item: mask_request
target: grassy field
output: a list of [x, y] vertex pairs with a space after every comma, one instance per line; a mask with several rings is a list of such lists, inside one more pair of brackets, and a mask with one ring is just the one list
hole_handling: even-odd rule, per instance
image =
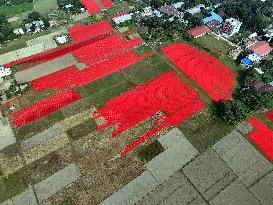
[[23, 4], [11, 6], [5, 7], [0, 7], [0, 13], [2, 14], [6, 14], [4, 15], [10, 16], [18, 14], [25, 12], [31, 11], [33, 8], [33, 4], [31, 3], [23, 3]]
[[43, 15], [47, 14], [50, 10], [58, 8], [57, 7], [57, 0], [38, 0], [40, 1], [35, 1], [34, 3], [33, 10], [38, 12]]
[[233, 47], [226, 42], [220, 39], [220, 40], [217, 39], [213, 36], [209, 34], [208, 34], [206, 35], [205, 35], [193, 40], [193, 43], [202, 49], [208, 50], [215, 56], [223, 63], [229, 68], [237, 75], [238, 75], [238, 71], [241, 70], [241, 67], [237, 65], [236, 64], [228, 55], [230, 49], [234, 49], [234, 47]]

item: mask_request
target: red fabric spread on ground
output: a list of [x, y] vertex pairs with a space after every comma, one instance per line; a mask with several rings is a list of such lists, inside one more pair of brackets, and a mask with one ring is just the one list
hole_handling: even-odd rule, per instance
[[103, 7], [109, 8], [115, 5], [113, 3], [111, 0], [100, 0], [100, 2], [105, 6]]
[[[67, 54], [70, 53], [76, 49], [80, 48], [87, 45], [91, 44], [95, 42], [113, 35], [114, 31], [103, 33], [99, 35], [89, 36], [89, 38], [86, 37], [82, 39], [84, 41], [75, 42], [72, 44], [61, 46], [51, 50], [33, 55], [19, 60], [8, 63], [3, 66], [7, 67], [10, 67], [21, 64], [26, 63], [33, 63], [36, 65], [56, 58]], [[25, 67], [25, 69], [31, 68], [29, 67]]]
[[261, 148], [261, 149], [269, 159], [273, 161], [273, 131], [268, 127], [259, 119], [253, 117], [248, 120], [251, 125], [255, 128], [255, 130], [247, 134], [247, 135], [257, 146]]
[[103, 34], [112, 32], [113, 30], [112, 26], [110, 24], [107, 20], [103, 20], [91, 25], [87, 25], [89, 26], [79, 24], [69, 28], [70, 35], [73, 40], [77, 42], [85, 41], [86, 40], [99, 36]]
[[17, 127], [19, 127], [29, 123], [33, 121], [35, 121], [56, 111], [67, 105], [80, 99], [81, 98], [80, 93], [75, 92], [73, 89], [68, 89], [53, 96], [49, 97], [30, 106], [21, 110], [12, 113], [12, 118], [13, 124]]
[[67, 75], [57, 81], [53, 81], [44, 88], [42, 89], [63, 89], [73, 85], [80, 87], [101, 78], [106, 76], [114, 72], [123, 70], [124, 69], [136, 63], [149, 56], [154, 54], [154, 52], [152, 52], [145, 54], [141, 56], [136, 56], [136, 52], [132, 51], [129, 51], [122, 54], [109, 59], [102, 62], [93, 66], [86, 68], [77, 72], [72, 75]]
[[165, 55], [187, 75], [193, 80], [198, 83], [201, 88], [215, 101], [226, 100], [231, 99], [236, 80], [234, 73], [218, 60], [209, 54], [194, 47], [187, 44], [179, 43], [175, 43], [162, 49]]
[[118, 17], [122, 16], [129, 13], [131, 10], [129, 9], [127, 10], [126, 10], [117, 14], [111, 16], [112, 19]]
[[96, 1], [97, 0], [81, 0], [81, 1], [86, 7], [89, 14], [94, 14], [102, 11], [102, 9]]
[[78, 69], [74, 66], [70, 66], [72, 67], [69, 67], [60, 71], [50, 74], [35, 80], [31, 81], [32, 88], [37, 92], [39, 92], [47, 89], [51, 87], [52, 84], [55, 84], [61, 81], [65, 81], [66, 78], [70, 77], [78, 71]]
[[135, 141], [122, 151], [121, 155], [124, 155], [133, 149], [138, 145], [165, 127], [169, 125], [177, 126], [190, 116], [196, 113], [205, 107], [205, 103], [200, 97], [197, 91], [193, 90], [190, 86], [185, 83], [172, 71], [170, 71], [153, 80], [142, 86], [140, 86], [124, 94], [105, 103], [103, 108], [95, 112], [95, 118], [104, 117], [108, 122], [98, 127], [98, 130], [102, 130], [109, 126], [117, 125], [118, 129], [111, 134], [114, 137], [123, 132], [142, 122], [146, 119], [154, 115], [160, 111], [164, 111], [165, 115], [156, 120], [157, 126], [152, 130]]
[[273, 122], [273, 110], [269, 112], [265, 115]]
[[78, 61], [82, 62], [88, 65], [92, 65], [100, 62], [101, 61], [109, 58], [124, 52], [142, 43], [142, 40], [139, 38], [135, 38], [131, 40], [127, 41], [123, 40], [121, 36], [117, 35], [113, 36], [97, 42], [84, 47], [82, 47], [74, 51], [73, 53], [77, 58], [78, 56]]

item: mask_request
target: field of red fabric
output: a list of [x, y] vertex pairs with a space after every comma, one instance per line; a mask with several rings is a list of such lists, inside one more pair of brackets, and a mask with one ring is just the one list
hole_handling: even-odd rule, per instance
[[273, 110], [269, 112], [265, 115], [273, 122]]
[[135, 38], [126, 42], [122, 37], [118, 35], [115, 35], [100, 41], [97, 41], [96, 43], [88, 45], [89, 46], [82, 47], [74, 51], [73, 54], [77, 57], [79, 62], [82, 62], [90, 66], [104, 60], [124, 52], [142, 43], [142, 40], [139, 38]]
[[12, 118], [13, 124], [17, 127], [19, 127], [29, 123], [33, 121], [35, 121], [56, 111], [67, 105], [80, 99], [81, 98], [80, 93], [75, 92], [73, 89], [68, 89], [53, 96], [49, 97], [30, 106], [21, 110], [12, 113]]
[[111, 0], [100, 0], [100, 2], [105, 6], [103, 7], [109, 8], [115, 5], [113, 3]]
[[117, 14], [111, 16], [112, 19], [118, 17], [122, 16], [129, 13], [131, 10], [129, 9], [127, 10], [126, 10]]
[[254, 131], [249, 133], [248, 136], [265, 154], [269, 159], [273, 161], [273, 131], [268, 127], [259, 119], [253, 117], [248, 120], [249, 122], [255, 129]]
[[89, 14], [94, 14], [102, 11], [102, 9], [95, 0], [81, 0], [81, 1], [86, 7]]
[[93, 66], [80, 70], [72, 75], [67, 75], [62, 78], [62, 79], [55, 81], [53, 81], [49, 84], [47, 84], [46, 89], [63, 89], [73, 85], [80, 87], [85, 85], [96, 80], [104, 77], [117, 71], [120, 71], [136, 63], [149, 56], [155, 54], [152, 52], [148, 53], [141, 56], [137, 56], [136, 52], [132, 51], [129, 51], [122, 54], [109, 59], [102, 62]]
[[[86, 38], [82, 38], [83, 41], [74, 42], [73, 44], [63, 45], [65, 46], [60, 46], [54, 49], [37, 54], [15, 61], [8, 63], [3, 66], [8, 67], [10, 67], [25, 63], [33, 63], [36, 65], [54, 59], [72, 52], [73, 51], [82, 47], [93, 43], [97, 41], [101, 40], [110, 36], [113, 35], [113, 31], [109, 32], [103, 33], [100, 35], [94, 35], [89, 37], [91, 38], [84, 37]], [[26, 69], [30, 68], [27, 65]]]
[[109, 126], [118, 126], [117, 130], [112, 133], [113, 138], [114, 137], [123, 132], [142, 122], [146, 119], [154, 115], [160, 111], [164, 111], [165, 115], [156, 120], [157, 126], [152, 130], [134, 142], [124, 149], [121, 155], [125, 155], [139, 144], [155, 134], [155, 133], [169, 125], [177, 126], [190, 116], [196, 113], [205, 107], [205, 103], [200, 97], [198, 93], [185, 83], [172, 71], [170, 71], [142, 86], [137, 87], [133, 90], [126, 93], [105, 103], [103, 108], [95, 112], [95, 118], [104, 117], [108, 122], [98, 127], [98, 130], [102, 130]]
[[195, 47], [191, 46], [187, 44], [179, 43], [175, 43], [162, 49], [165, 55], [183, 72], [187, 75], [199, 85], [213, 100], [218, 101], [223, 100], [227, 100], [231, 99], [236, 79], [235, 74], [215, 58], [209, 54], [202, 51]]
[[101, 21], [99, 21], [99, 22], [88, 26], [79, 24], [69, 28], [70, 35], [73, 40], [77, 42], [85, 41], [91, 38], [93, 38], [101, 35], [107, 33], [113, 32], [113, 29], [109, 22], [105, 20]]
[[47, 89], [51, 87], [52, 84], [55, 84], [61, 81], [65, 81], [65, 79], [70, 77], [78, 71], [78, 69], [74, 66], [72, 66], [67, 68], [49, 75], [42, 77], [33, 81], [31, 81], [32, 89], [33, 87], [34, 91], [39, 92]]

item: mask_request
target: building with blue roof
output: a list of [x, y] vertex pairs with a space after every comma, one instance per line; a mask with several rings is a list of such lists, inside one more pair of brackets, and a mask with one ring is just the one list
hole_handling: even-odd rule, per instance
[[207, 24], [209, 22], [213, 21], [213, 20], [221, 22], [223, 22], [223, 18], [219, 15], [212, 11], [210, 14], [212, 15], [205, 18], [202, 20], [204, 24]]
[[242, 59], [242, 62], [248, 66], [251, 66], [255, 63], [248, 58], [248, 57], [246, 57]]

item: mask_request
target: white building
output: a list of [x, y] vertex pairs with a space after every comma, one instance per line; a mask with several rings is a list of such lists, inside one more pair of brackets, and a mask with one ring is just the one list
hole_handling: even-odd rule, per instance
[[151, 16], [153, 15], [153, 11], [151, 6], [143, 8], [143, 12], [141, 14], [142, 17]]
[[10, 76], [12, 73], [10, 68], [6, 68], [2, 66], [0, 66], [0, 78], [7, 77], [5, 76]]
[[68, 41], [68, 37], [65, 35], [61, 36], [58, 36], [55, 38], [58, 44], [66, 44]]
[[131, 14], [127, 14], [113, 18], [113, 21], [117, 24], [118, 24], [128, 21], [132, 19], [133, 13], [129, 13]]
[[233, 36], [234, 34], [238, 33], [241, 27], [242, 24], [243, 23], [238, 20], [233, 18], [229, 18], [231, 19], [226, 19], [224, 28], [224, 32], [229, 36]]
[[171, 5], [177, 9], [181, 8], [184, 4], [184, 2], [178, 2]]
[[255, 53], [248, 55], [248, 59], [249, 59], [253, 62], [257, 63], [260, 62], [261, 58], [260, 56]]
[[186, 10], [186, 12], [192, 14], [192, 15], [196, 14], [201, 13], [201, 8], [205, 8], [205, 5], [204, 4], [200, 4], [192, 8]]
[[23, 35], [24, 33], [23, 29], [21, 28], [17, 29], [14, 29], [13, 32], [17, 35]]

